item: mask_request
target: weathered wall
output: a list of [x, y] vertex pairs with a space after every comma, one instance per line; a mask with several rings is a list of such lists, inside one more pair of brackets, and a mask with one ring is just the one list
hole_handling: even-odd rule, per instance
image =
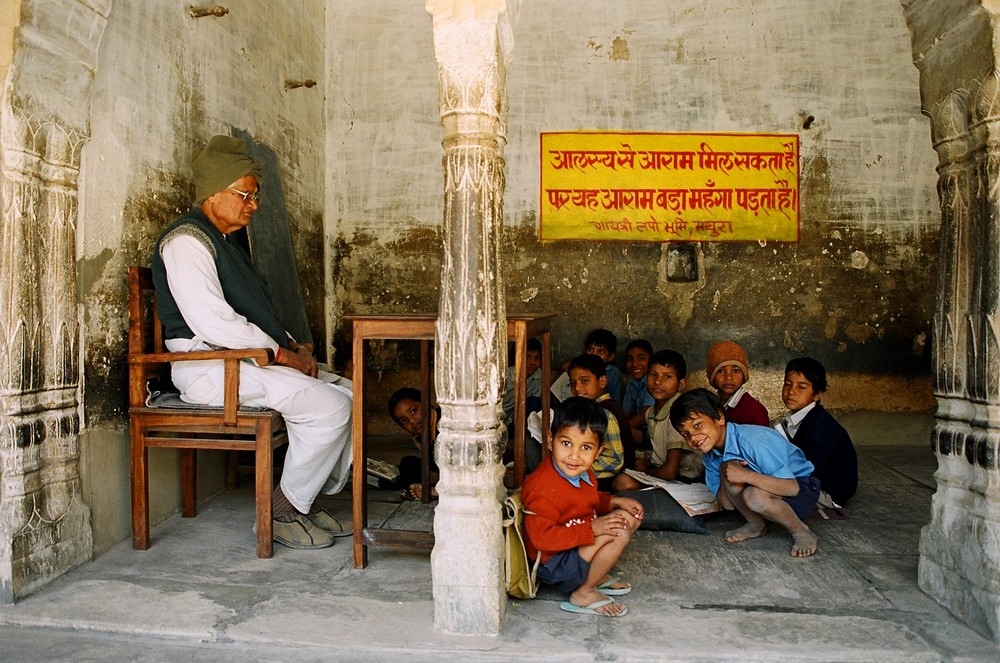
[[[80, 300], [84, 308], [85, 429], [81, 437], [81, 461], [87, 502], [94, 506], [94, 546], [97, 553], [128, 536], [128, 441], [125, 413], [127, 401], [125, 353], [127, 265], [148, 264], [151, 246], [161, 228], [190, 206], [192, 188], [189, 164], [193, 153], [215, 133], [228, 133], [230, 125], [246, 130], [277, 153], [306, 306], [315, 339], [323, 346], [323, 94], [323, 4], [312, 0], [230, 2], [228, 16], [190, 19], [187, 4], [163, 0], [114, 3], [101, 47], [92, 105], [92, 138], [83, 153], [81, 220], [78, 236]], [[154, 523], [177, 511], [179, 503], [176, 454], [169, 452], [151, 455], [151, 518]], [[220, 453], [206, 459], [200, 473], [205, 493], [219, 489], [222, 477]], [[284, 90], [285, 79], [319, 81], [318, 87]]]
[[[685, 352], [693, 373], [701, 373], [707, 348], [718, 338], [736, 338], [747, 347], [755, 373], [751, 386], [776, 409], [781, 370], [789, 357], [808, 353], [824, 361], [833, 374], [831, 402], [838, 407], [863, 407], [875, 398], [884, 408], [931, 408], [928, 353], [938, 221], [933, 153], [927, 120], [920, 114], [917, 77], [902, 8], [897, 0], [853, 0], [844, 2], [699, 0], [608, 2], [535, 0], [520, 7], [509, 85], [510, 106], [504, 259], [508, 312], [556, 311], [552, 353], [558, 359], [578, 353], [587, 329], [603, 325], [617, 333], [622, 346], [636, 336]], [[331, 85], [339, 91], [329, 117], [333, 139], [329, 226], [337, 255], [333, 280], [338, 307], [357, 312], [433, 311], [436, 307], [440, 257], [441, 189], [434, 75], [422, 9], [387, 1], [365, 3], [364, 8], [331, 7]], [[663, 245], [632, 243], [537, 243], [538, 135], [543, 130], [590, 130], [798, 132], [801, 139], [801, 242], [797, 244], [704, 244], [701, 255], [703, 278], [693, 287], [666, 283]], [[880, 393], [871, 394], [873, 376], [894, 377], [879, 383]], [[394, 369], [393, 348], [384, 369]]]

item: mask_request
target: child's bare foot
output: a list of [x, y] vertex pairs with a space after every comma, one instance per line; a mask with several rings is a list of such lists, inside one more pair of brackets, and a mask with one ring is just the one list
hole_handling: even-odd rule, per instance
[[727, 532], [724, 538], [726, 542], [733, 543], [739, 542], [763, 536], [767, 530], [766, 524], [755, 525], [749, 522], [741, 527]]
[[[402, 497], [407, 500], [414, 501], [420, 501], [422, 498], [422, 485], [419, 483], [413, 483], [403, 492]], [[432, 485], [431, 490], [431, 499], [438, 499], [438, 494], [436, 490]]]
[[818, 543], [818, 538], [807, 527], [802, 531], [792, 534], [793, 540], [793, 545], [790, 552], [790, 556], [801, 557], [807, 557], [816, 554]]

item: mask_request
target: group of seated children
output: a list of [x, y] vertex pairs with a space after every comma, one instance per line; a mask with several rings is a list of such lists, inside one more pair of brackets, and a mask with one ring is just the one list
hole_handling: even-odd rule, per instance
[[[786, 367], [781, 397], [790, 413], [772, 428], [765, 407], [745, 390], [749, 372], [745, 350], [732, 340], [715, 344], [708, 352], [706, 374], [716, 393], [704, 388], [685, 392], [687, 368], [683, 355], [669, 349], [654, 353], [646, 341], [632, 341], [627, 350], [629, 408], [625, 408], [626, 424], [607, 390], [607, 368], [581, 354], [566, 365], [573, 395], [556, 409], [547, 446], [550, 453], [527, 478], [522, 490], [529, 557], [541, 550], [538, 579], [570, 595], [560, 608], [573, 612], [620, 618], [627, 609], [613, 597], [627, 594], [632, 588], [611, 570], [643, 518], [642, 505], [634, 500], [604, 493], [609, 482], [614, 493], [637, 489], [641, 484], [625, 472], [610, 472], [610, 468], [627, 468], [626, 454], [638, 439], [648, 439], [652, 452], [647, 474], [664, 479], [703, 480], [724, 509], [739, 511], [747, 523], [725, 533], [725, 541], [735, 543], [764, 535], [769, 521], [783, 526], [792, 536], [791, 556], [806, 557], [815, 554], [819, 540], [804, 522], [818, 505], [837, 508], [853, 496], [857, 488], [857, 456], [847, 431], [818, 403], [827, 386], [824, 367], [808, 356], [791, 360]], [[636, 436], [639, 412], [646, 429], [642, 437]], [[616, 341], [604, 342], [611, 358]]]
[[[703, 388], [686, 391], [687, 363], [680, 353], [667, 349], [656, 352], [646, 340], [632, 340], [626, 348], [627, 383], [621, 405], [621, 372], [613, 365], [618, 341], [610, 330], [591, 331], [584, 343], [585, 352], [564, 364], [573, 396], [556, 407], [546, 445], [550, 455], [526, 447], [526, 463], [530, 472], [522, 488], [529, 558], [541, 551], [538, 579], [570, 595], [562, 610], [620, 618], [627, 610], [615, 597], [629, 593], [632, 587], [611, 571], [643, 518], [643, 506], [636, 500], [610, 494], [638, 489], [643, 485], [623, 470], [636, 468], [636, 447], [649, 445], [650, 453], [646, 473], [662, 480], [703, 481], [724, 509], [739, 511], [747, 523], [726, 533], [725, 541], [735, 543], [764, 535], [769, 520], [786, 528], [792, 536], [791, 556], [806, 557], [815, 554], [819, 540], [804, 522], [818, 505], [839, 510], [857, 491], [857, 456], [848, 433], [818, 402], [828, 386], [823, 364], [809, 357], [794, 358], [786, 366], [781, 395], [789, 413], [772, 428], [766, 408], [747, 391], [749, 364], [743, 347], [731, 340], [714, 344], [707, 354], [706, 375], [715, 392]], [[392, 396], [388, 410], [397, 424], [419, 440], [422, 427], [419, 391], [402, 389]], [[532, 338], [527, 349], [529, 411], [540, 409], [541, 345]], [[419, 458], [403, 458], [400, 481], [410, 498], [420, 499]], [[512, 421], [515, 384], [509, 370], [503, 406], [508, 423]]]

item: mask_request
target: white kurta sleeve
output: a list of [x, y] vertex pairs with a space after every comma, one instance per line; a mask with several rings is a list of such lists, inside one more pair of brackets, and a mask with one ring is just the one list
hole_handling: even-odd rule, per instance
[[169, 289], [186, 323], [199, 340], [227, 349], [268, 348], [277, 351], [278, 343], [257, 326], [235, 311], [225, 299], [214, 260], [204, 245], [195, 238], [182, 234], [173, 237], [162, 244], [160, 249], [165, 268]]

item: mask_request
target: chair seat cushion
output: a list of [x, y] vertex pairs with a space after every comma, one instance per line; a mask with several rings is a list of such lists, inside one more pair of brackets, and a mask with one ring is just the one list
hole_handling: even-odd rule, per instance
[[[223, 407], [219, 406], [189, 403], [182, 400], [179, 393], [167, 391], [151, 391], [146, 400], [146, 406], [152, 408], [179, 409], [217, 411], [222, 411]], [[246, 412], [263, 412], [269, 409], [262, 406], [255, 406], [241, 405], [238, 410]]]

